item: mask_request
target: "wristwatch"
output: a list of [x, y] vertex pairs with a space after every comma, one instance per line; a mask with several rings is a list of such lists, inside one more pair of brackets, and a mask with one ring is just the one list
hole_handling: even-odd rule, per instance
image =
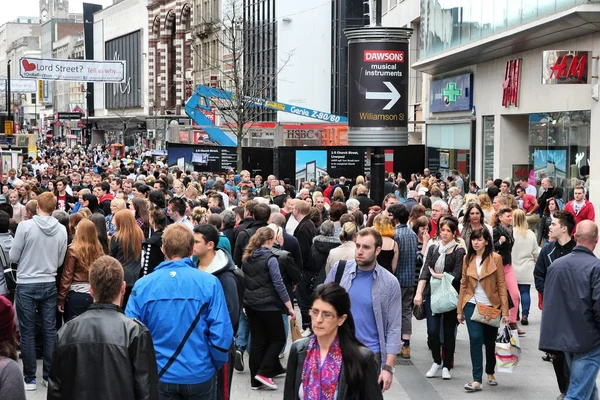
[[382, 369], [392, 374], [394, 374], [395, 370], [395, 367], [393, 366], [387, 365], [387, 364], [383, 366]]

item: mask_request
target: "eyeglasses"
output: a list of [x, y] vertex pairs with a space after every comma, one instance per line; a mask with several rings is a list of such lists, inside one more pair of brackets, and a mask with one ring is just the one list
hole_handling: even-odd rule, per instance
[[309, 311], [312, 317], [316, 319], [321, 315], [323, 319], [328, 321], [332, 320], [335, 316], [335, 314], [328, 312], [321, 312], [318, 310], [312, 309], [312, 307]]

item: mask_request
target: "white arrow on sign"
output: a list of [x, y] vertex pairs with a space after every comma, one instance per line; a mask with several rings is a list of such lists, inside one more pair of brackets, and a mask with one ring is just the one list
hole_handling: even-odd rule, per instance
[[398, 91], [391, 82], [386, 81], [382, 82], [390, 89], [390, 92], [366, 92], [366, 99], [390, 100], [387, 105], [383, 107], [383, 110], [390, 110], [396, 103], [401, 97], [400, 93]]

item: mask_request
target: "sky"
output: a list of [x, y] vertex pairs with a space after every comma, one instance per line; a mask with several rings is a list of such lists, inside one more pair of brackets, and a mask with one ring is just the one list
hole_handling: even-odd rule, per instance
[[[39, 17], [39, 0], [19, 0], [17, 1], [1, 0], [2, 2], [2, 11], [0, 14], [0, 25], [13, 20], [20, 16], [26, 16]], [[81, 13], [84, 0], [71, 0], [69, 2], [70, 12], [75, 13]], [[112, 5], [112, 0], [85, 0], [86, 3], [100, 4], [106, 7], [107, 6]]]

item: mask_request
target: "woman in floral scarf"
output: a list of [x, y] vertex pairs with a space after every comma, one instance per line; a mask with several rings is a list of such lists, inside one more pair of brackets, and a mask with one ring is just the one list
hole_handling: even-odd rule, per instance
[[288, 361], [284, 395], [284, 400], [378, 400], [383, 398], [378, 381], [379, 369], [374, 354], [356, 339], [354, 322], [350, 309], [350, 299], [348, 294], [338, 283], [330, 283], [326, 285], [319, 285], [314, 292], [311, 313], [313, 336], [296, 341], [292, 346]]

